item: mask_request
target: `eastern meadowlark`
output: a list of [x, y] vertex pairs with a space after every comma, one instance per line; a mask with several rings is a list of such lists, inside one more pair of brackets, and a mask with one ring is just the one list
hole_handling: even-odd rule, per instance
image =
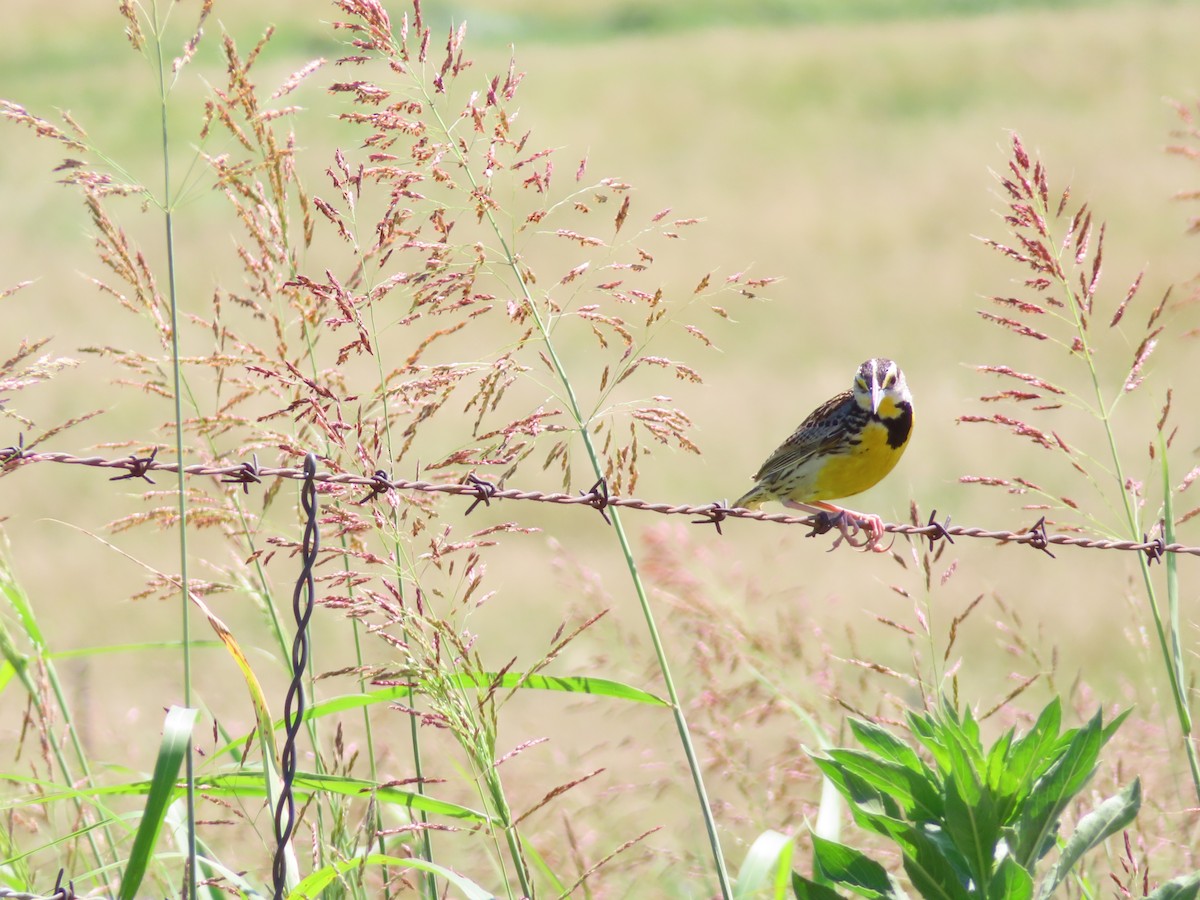
[[895, 362], [884, 357], [866, 360], [858, 369], [851, 389], [838, 394], [814, 410], [782, 445], [770, 456], [755, 475], [756, 485], [732, 505], [756, 510], [764, 501], [775, 500], [790, 508], [818, 514], [834, 513], [845, 537], [851, 544], [860, 527], [867, 532], [867, 540], [859, 545], [882, 551], [878, 545], [884, 526], [879, 516], [859, 513], [830, 504], [828, 500], [855, 495], [875, 485], [894, 468], [910, 439], [913, 422], [912, 398], [904, 376]]

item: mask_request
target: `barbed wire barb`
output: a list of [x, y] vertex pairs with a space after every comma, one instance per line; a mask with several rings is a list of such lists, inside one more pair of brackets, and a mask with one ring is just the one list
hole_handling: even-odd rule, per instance
[[934, 509], [931, 512], [925, 528], [932, 529], [924, 535], [928, 540], [931, 548], [938, 539], [944, 539], [953, 544], [955, 543], [952, 536], [948, 530], [951, 523], [951, 517], [948, 513], [943, 524], [939, 523], [936, 518], [938, 510]]

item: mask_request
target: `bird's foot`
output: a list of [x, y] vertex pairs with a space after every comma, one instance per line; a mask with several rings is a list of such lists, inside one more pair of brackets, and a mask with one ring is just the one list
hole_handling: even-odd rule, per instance
[[890, 551], [895, 539], [894, 535], [886, 546], [881, 543], [885, 533], [884, 522], [880, 516], [873, 514], [865, 514], [843, 509], [842, 515], [853, 520], [855, 525], [861, 532], [865, 532], [865, 540], [860, 544], [856, 544], [847, 537], [847, 541], [853, 545], [877, 553], [885, 553]]
[[819, 501], [809, 504], [785, 500], [784, 505], [790, 508], [805, 511], [817, 517], [810, 536], [823, 533], [833, 527], [837, 527], [840, 533], [830, 549], [835, 549], [843, 542], [857, 549], [880, 553], [890, 551], [894, 538], [887, 546], [880, 545], [885, 532], [883, 520], [879, 515], [858, 512]]

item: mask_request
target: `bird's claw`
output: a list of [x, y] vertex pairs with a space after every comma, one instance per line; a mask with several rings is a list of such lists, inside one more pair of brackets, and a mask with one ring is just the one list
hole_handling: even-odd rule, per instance
[[840, 533], [829, 550], [835, 549], [844, 542], [857, 549], [880, 553], [889, 552], [895, 538], [885, 546], [879, 545], [886, 531], [882, 518], [877, 515], [862, 513], [829, 504], [814, 505], [784, 499], [783, 504], [789, 508], [809, 513], [812, 517], [812, 529], [807, 536], [811, 537], [823, 534], [836, 527]]
[[837, 527], [840, 533], [831, 547], [831, 552], [844, 542], [855, 549], [860, 549], [866, 552], [884, 553], [890, 551], [895, 537], [885, 546], [880, 543], [885, 533], [883, 520], [878, 515], [858, 513], [843, 509], [828, 515], [828, 524]]

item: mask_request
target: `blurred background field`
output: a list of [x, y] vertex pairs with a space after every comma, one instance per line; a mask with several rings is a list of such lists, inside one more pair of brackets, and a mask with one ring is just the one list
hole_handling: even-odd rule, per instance
[[[1197, 238], [1185, 235], [1191, 209], [1171, 197], [1196, 187], [1200, 171], [1164, 151], [1178, 120], [1170, 99], [1193, 105], [1200, 96], [1200, 3], [745, 2], [509, 2], [424, 4], [433, 22], [464, 21], [480, 87], [514, 55], [521, 72], [520, 123], [539, 145], [558, 147], [561, 174], [586, 154], [592, 176], [611, 175], [633, 183], [637, 208], [703, 218], [656, 262], [665, 287], [686, 293], [700, 272], [782, 277], [758, 300], [729, 300], [732, 323], [711, 328], [717, 352], [684, 341], [663, 351], [694, 364], [705, 384], [672, 386], [672, 400], [693, 419], [702, 457], [654, 447], [635, 491], [646, 500], [699, 503], [739, 496], [762, 459], [814, 405], [847, 386], [860, 360], [879, 354], [901, 362], [916, 399], [916, 435], [894, 475], [850, 505], [902, 521], [912, 501], [964, 525], [1018, 529], [1036, 520], [1021, 498], [958, 484], [962, 474], [1025, 475], [1120, 523], [1072, 473], [1033, 446], [955, 419], [985, 410], [977, 398], [995, 388], [972, 367], [1003, 362], [1021, 370], [1045, 372], [1050, 352], [981, 322], [975, 311], [1021, 276], [974, 237], [1005, 238], [993, 171], [1005, 166], [1011, 131], [1108, 224], [1103, 296], [1114, 306], [1140, 269], [1147, 268], [1138, 321], [1165, 290], [1200, 273]], [[1138, 702], [1153, 710], [1164, 678], [1147, 651], [1148, 616], [1131, 589], [1137, 566], [1123, 554], [1057, 549], [1055, 560], [1030, 550], [959, 540], [941, 561], [959, 560], [954, 578], [928, 595], [906, 542], [895, 545], [910, 566], [838, 549], [795, 528], [732, 521], [724, 532], [627, 514], [639, 551], [661, 566], [654, 601], [677, 618], [676, 673], [686, 697], [699, 706], [722, 640], [781, 641], [785, 626], [808, 657], [770, 673], [789, 694], [836, 725], [835, 689], [811, 676], [828, 665], [848, 686], [861, 678], [855, 657], [905, 672], [938, 667], [950, 620], [982, 593], [987, 599], [956, 644], [963, 699], [990, 708], [1026, 676], [1056, 668], [1028, 707], [1061, 690], [1083, 705]], [[176, 606], [126, 600], [145, 575], [83, 532], [142, 508], [137, 488], [87, 471], [36, 464], [0, 480], [0, 512], [18, 576], [40, 610], [53, 648], [173, 638]], [[596, 516], [573, 510], [499, 505], [475, 514], [479, 525], [510, 519], [544, 530], [516, 541], [490, 563], [489, 587], [500, 593], [469, 622], [497, 664], [547, 641], [565, 611], [610, 606], [614, 612], [558, 666], [637, 681], [648, 672], [619, 558]], [[158, 185], [157, 108], [149, 70], [121, 37], [122, 22], [105, 4], [17, 2], [0, 5], [0, 95], [43, 115], [68, 108], [110, 156], [151, 185]], [[150, 341], [82, 276], [96, 273], [84, 214], [74, 194], [54, 184], [59, 159], [29, 133], [7, 126], [1, 146], [0, 286], [35, 278], [37, 284], [0, 302], [0, 355], [23, 336], [53, 335], [52, 351], [78, 357], [80, 347]], [[523, 698], [506, 723], [508, 744], [545, 733], [555, 738], [544, 757], [567, 774], [599, 757], [611, 767], [602, 792], [648, 790], [676, 760], [668, 723], [652, 715], [615, 724], [593, 705], [559, 711]], [[171, 658], [113, 654], [77, 666], [76, 698], [91, 710], [96, 755], [137, 769], [150, 766], [149, 741], [132, 754], [137, 730], [156, 731], [161, 707], [175, 701]], [[152, 430], [165, 416], [108, 383], [115, 373], [86, 355], [81, 367], [18, 397], [17, 410], [44, 425], [98, 407], [109, 412], [43, 448], [79, 452], [109, 441], [168, 439]], [[1131, 477], [1155, 483], [1145, 451], [1167, 386], [1175, 389], [1177, 478], [1196, 464], [1194, 344], [1165, 340], [1146, 385], [1122, 409]], [[216, 5], [215, 17], [247, 48], [268, 21], [277, 28], [258, 79], [281, 81], [310, 58], [340, 53], [326, 26], [333, 7], [305, 1]], [[184, 303], [202, 309], [229, 253], [228, 223], [214, 195], [194, 192], [177, 224]], [[310, 84], [295, 96], [302, 172], [316, 195], [340, 135], [332, 118], [334, 102]], [[758, 827], [800, 827], [737, 809], [731, 774], [714, 789], [738, 838]], [[197, 130], [202, 89], [193, 72], [173, 112], [182, 135]], [[1055, 426], [1099, 456], [1104, 442], [1094, 422], [1065, 415]], [[1187, 782], [1170, 737], [1152, 752], [1163, 784]], [[227, 595], [216, 611], [252, 635], [257, 614]], [[1116, 385], [1135, 348], [1116, 340], [1101, 365]], [[937, 645], [906, 641], [877, 616], [917, 628], [926, 615]], [[169, 536], [158, 547], [141, 536], [136, 555], [174, 572]], [[3, 697], [0, 743], [10, 746], [20, 728], [20, 710]], [[203, 698], [245, 728], [250, 715], [213, 688]], [[216, 40], [202, 46], [198, 69], [219, 78]], [[691, 822], [685, 791], [680, 804], [648, 815]], [[514, 487], [557, 490], [556, 475], [534, 484], [528, 469]], [[1194, 560], [1180, 562], [1186, 597], [1194, 600]], [[640, 806], [619, 804], [595, 816], [633, 819]], [[1178, 335], [1199, 323], [1185, 307], [1170, 328]], [[182, 177], [192, 150], [176, 145], [174, 169]], [[337, 636], [317, 667], [338, 665]], [[150, 248], [161, 246], [156, 220], [143, 233]], [[701, 612], [692, 594], [698, 584], [714, 606]], [[665, 859], [687, 836], [659, 840]], [[1200, 543], [1194, 522], [1180, 532], [1183, 543]], [[795, 742], [797, 735], [773, 732], [762, 741]], [[581, 595], [582, 583], [603, 584], [598, 596]], [[703, 619], [723, 637], [696, 635]], [[1071, 381], [1065, 359], [1051, 375]], [[556, 575], [581, 567], [596, 578]], [[1184, 624], [1195, 637], [1193, 603]]]

